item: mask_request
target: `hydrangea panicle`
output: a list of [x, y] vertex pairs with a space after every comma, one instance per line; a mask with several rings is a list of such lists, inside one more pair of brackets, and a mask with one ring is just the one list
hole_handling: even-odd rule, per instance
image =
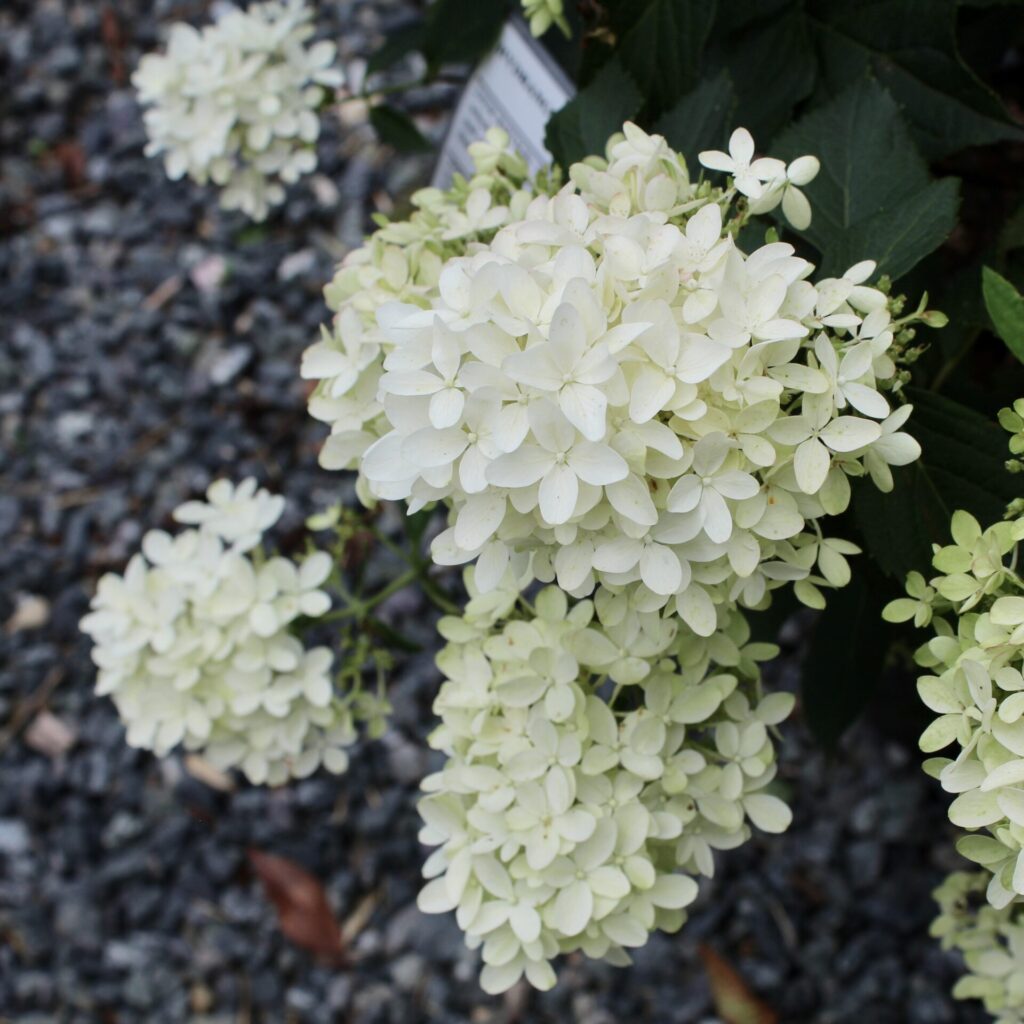
[[[1024, 1024], [1024, 741], [1024, 581], [1018, 571], [1020, 545], [1024, 538], [1024, 500], [1012, 501], [1003, 520], [985, 529], [967, 512], [957, 511], [951, 521], [952, 544], [934, 546], [932, 565], [938, 574], [929, 580], [916, 571], [907, 578], [908, 597], [891, 601], [882, 614], [888, 620], [930, 629], [935, 635], [916, 652], [915, 661], [927, 671], [917, 679], [920, 699], [936, 716], [920, 737], [921, 750], [933, 755], [923, 767], [954, 798], [948, 811], [951, 821], [968, 832], [957, 843], [958, 852], [981, 868], [976, 873], [954, 873], [935, 894], [943, 911], [931, 930], [945, 946], [963, 951], [968, 971], [953, 990], [957, 998], [980, 998], [1001, 1024]], [[1021, 402], [1000, 412], [1000, 423], [1011, 433], [1010, 452], [1017, 455]]]
[[955, 744], [955, 757], [931, 757], [924, 766], [954, 798], [949, 811], [953, 823], [971, 831], [985, 829], [992, 838], [970, 834], [959, 843], [962, 854], [990, 869], [987, 897], [997, 909], [1024, 899], [1024, 623], [1024, 585], [1015, 570], [1017, 545], [1024, 539], [1024, 515], [1015, 515], [984, 530], [972, 516], [961, 511], [952, 516], [952, 544], [937, 548], [932, 562], [939, 574], [927, 582], [918, 574], [912, 574], [907, 583], [909, 597], [891, 602], [883, 614], [892, 622], [913, 620], [936, 634], [915, 653], [916, 661], [928, 672], [918, 679], [918, 692], [925, 705], [937, 715], [920, 738], [921, 749], [935, 755]]
[[[557, 586], [546, 587], [522, 615], [475, 592], [471, 568], [467, 577], [472, 598], [463, 617], [442, 619], [441, 632], [449, 641], [437, 658], [445, 679], [434, 706], [442, 721], [430, 741], [448, 757], [442, 770], [424, 781], [422, 841], [437, 848], [428, 860], [419, 905], [426, 912], [454, 911], [471, 947], [483, 950], [482, 986], [490, 993], [505, 991], [522, 976], [542, 990], [556, 983], [551, 959], [576, 950], [622, 964], [655, 928], [676, 931], [698, 891], [694, 876], [713, 873], [712, 850], [733, 848], [750, 835], [750, 824], [770, 832], [783, 831], [791, 819], [785, 803], [765, 791], [776, 773], [770, 727], [784, 719], [794, 704], [790, 694], [761, 695], [755, 658], [771, 657], [772, 649], [749, 645], [746, 624], [737, 612], [720, 640], [718, 665], [706, 654], [695, 661], [672, 624], [651, 613], [628, 612], [609, 626], [590, 600], [572, 602]], [[496, 591], [515, 599], [518, 583], [510, 574]]]
[[[767, 652], [750, 643], [741, 608], [764, 608], [777, 587], [792, 585], [802, 602], [821, 608], [825, 590], [848, 583], [853, 543], [823, 535], [822, 521], [847, 509], [851, 477], [869, 476], [882, 491], [893, 488], [891, 470], [920, 455], [898, 400], [897, 337], [925, 315], [895, 316], [900, 303], [868, 284], [876, 265], [863, 260], [840, 277], [811, 282], [813, 269], [787, 242], [771, 241], [748, 254], [736, 242], [750, 215], [776, 209], [801, 228], [812, 216], [802, 189], [818, 172], [818, 160], [757, 158], [749, 132], [736, 130], [725, 153], [702, 153], [702, 163], [731, 176], [721, 188], [692, 178], [684, 159], [662, 139], [627, 123], [601, 156], [532, 179], [497, 129], [470, 149], [476, 173], [450, 189], [417, 192], [409, 221], [387, 222], [344, 262], [325, 293], [335, 318], [303, 360], [303, 377], [317, 381], [309, 411], [332, 428], [320, 458], [326, 468], [358, 468], [357, 492], [365, 501], [402, 500], [412, 512], [440, 502], [449, 520], [430, 548], [435, 563], [467, 567], [470, 601], [464, 617], [442, 619], [440, 724], [431, 741], [448, 760], [425, 784], [423, 841], [433, 846], [420, 903], [427, 912], [454, 911], [470, 945], [482, 948], [484, 988], [501, 992], [524, 976], [539, 989], [554, 984], [553, 957], [575, 949], [619, 963], [655, 929], [678, 929], [697, 890], [692, 876], [713, 872], [713, 850], [735, 847], [756, 827], [779, 832], [790, 822], [786, 805], [765, 791], [776, 770], [769, 727], [786, 717], [792, 698], [759, 693], [757, 660]], [[545, 583], [532, 609], [518, 594]]]
[[[332, 468], [359, 467], [362, 496], [407, 501], [411, 511], [440, 500], [450, 508], [449, 527], [433, 544], [434, 560], [448, 565], [479, 561], [478, 586], [493, 586], [510, 563], [577, 596], [629, 592], [643, 608], [681, 617], [691, 632], [709, 637], [734, 603], [761, 608], [770, 590], [794, 582], [801, 599], [818, 607], [823, 589], [845, 581], [837, 559], [856, 550], [822, 536], [820, 521], [847, 508], [851, 478], [868, 474], [882, 490], [893, 486], [889, 468], [917, 458], [918, 443], [901, 429], [910, 408], [894, 408], [883, 393], [897, 371], [889, 351], [896, 329], [885, 294], [865, 284], [875, 265], [865, 260], [840, 277], [811, 283], [813, 268], [786, 243], [772, 242], [746, 255], [734, 239], [746, 216], [731, 205], [740, 191], [768, 210], [817, 173], [817, 160], [754, 159], [750, 134], [736, 130], [728, 154], [701, 154], [708, 165], [733, 175], [726, 189], [691, 181], [686, 162], [661, 139], [629, 124], [609, 142], [606, 156], [574, 165], [564, 187], [555, 178], [528, 182], [522, 164], [502, 149], [508, 138], [494, 134], [473, 153], [479, 174], [445, 193], [429, 189], [414, 198], [419, 210], [408, 223], [386, 225], [345, 262], [326, 294], [336, 313], [333, 329], [307, 353], [303, 375], [320, 381], [309, 403], [313, 415], [332, 424], [321, 461]], [[470, 204], [495, 215], [461, 232]]]
[[931, 934], [941, 940], [943, 949], [956, 950], [963, 954], [967, 972], [954, 986], [953, 995], [959, 999], [979, 999], [993, 1016], [996, 1024], [1024, 1024], [1024, 922], [1019, 903], [998, 909], [984, 902], [987, 874], [982, 872], [954, 872], [933, 893], [942, 910], [931, 926]]
[[177, 746], [200, 751], [219, 768], [239, 767], [253, 783], [281, 784], [288, 778], [309, 775], [321, 765], [337, 773], [348, 767], [346, 748], [355, 740], [355, 719], [348, 703], [335, 694], [332, 673], [335, 655], [326, 647], [306, 648], [290, 628], [299, 617], [314, 619], [325, 614], [332, 602], [322, 587], [332, 569], [330, 555], [313, 550], [300, 563], [280, 556], [266, 558], [258, 549], [265, 532], [275, 524], [284, 509], [283, 499], [259, 488], [251, 477], [236, 487], [224, 479], [211, 484], [203, 501], [188, 501], [175, 511], [176, 520], [194, 526], [173, 536], [161, 530], [148, 531], [123, 576], [110, 573], [101, 578], [89, 612], [80, 625], [94, 642], [92, 657], [98, 667], [97, 693], [112, 697], [126, 726], [128, 742], [164, 756]]
[[264, 220], [270, 208], [285, 201], [285, 186], [316, 169], [315, 143], [321, 129], [317, 112], [327, 90], [342, 85], [342, 72], [334, 66], [336, 47], [327, 41], [306, 45], [313, 34], [313, 9], [302, 0], [267, 0], [242, 10], [226, 4], [221, 7], [215, 22], [199, 31], [182, 22], [171, 26], [166, 52], [144, 56], [132, 79], [141, 103], [149, 107], [144, 117], [149, 140], [147, 155], [163, 155], [166, 172], [174, 180], [187, 176], [201, 184], [212, 181], [222, 188], [220, 203], [225, 209], [239, 209], [256, 221]]

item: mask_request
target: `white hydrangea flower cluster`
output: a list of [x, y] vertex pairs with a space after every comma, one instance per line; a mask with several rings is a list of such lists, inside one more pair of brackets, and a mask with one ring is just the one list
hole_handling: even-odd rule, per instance
[[[431, 253], [422, 285], [399, 250], [353, 262], [371, 286], [359, 297], [347, 286], [331, 333], [307, 354], [304, 375], [321, 380], [310, 404], [315, 414], [333, 424], [323, 463], [336, 468], [359, 465], [364, 495], [407, 500], [412, 511], [439, 500], [450, 507], [450, 527], [433, 543], [434, 560], [448, 565], [478, 560], [477, 584], [494, 587], [509, 565], [582, 598], [598, 587], [627, 595], [641, 608], [680, 616], [694, 633], [709, 637], [732, 605], [763, 606], [768, 591], [792, 581], [805, 603], [822, 606], [820, 587], [845, 584], [852, 544], [823, 538], [818, 520], [848, 507], [851, 477], [869, 474], [883, 490], [892, 487], [890, 468], [917, 458], [919, 445], [901, 430], [911, 408], [893, 409], [881, 390], [894, 376], [893, 323], [885, 294], [864, 284], [875, 265], [860, 263], [844, 276], [811, 284], [812, 266], [778, 241], [745, 255], [733, 237], [747, 214], [729, 212], [740, 193], [767, 209], [811, 176], [817, 162], [752, 159], [753, 143], [742, 129], [732, 136], [731, 154], [704, 154], [710, 165], [727, 167], [736, 178], [725, 190], [690, 180], [684, 160], [663, 141], [629, 125], [609, 143], [607, 159], [592, 159], [571, 168], [571, 182], [552, 195], [512, 187], [499, 207], [484, 188], [463, 197], [476, 229], [460, 257]], [[452, 235], [448, 198], [437, 192], [421, 202], [439, 211], [435, 237]], [[392, 237], [422, 236], [423, 222], [390, 226]], [[380, 305], [385, 290], [403, 295]]]
[[[325, 294], [336, 317], [304, 358], [302, 376], [318, 382], [310, 401], [311, 414], [332, 426], [320, 460], [329, 469], [357, 468], [362, 500], [406, 500], [412, 512], [436, 502], [448, 507], [449, 523], [431, 547], [438, 564], [467, 564], [471, 599], [464, 617], [443, 620], [441, 723], [433, 741], [449, 760], [425, 785], [423, 840], [434, 847], [420, 904], [427, 911], [455, 910], [471, 945], [483, 947], [483, 987], [501, 992], [523, 975], [538, 988], [553, 984], [552, 957], [575, 949], [619, 962], [655, 928], [678, 928], [697, 889], [691, 875], [713, 871], [712, 850], [742, 843], [750, 822], [772, 831], [787, 827], [786, 805], [762, 791], [775, 773], [769, 726], [786, 717], [790, 697], [760, 698], [756, 657], [740, 607], [763, 608], [775, 588], [792, 583], [803, 602], [820, 608], [823, 587], [845, 585], [856, 546], [824, 536], [818, 521], [847, 509], [851, 475], [891, 490], [891, 469], [919, 456], [918, 444], [901, 430], [911, 408], [893, 408], [883, 391], [897, 391], [897, 337], [918, 315], [895, 320], [887, 294], [866, 285], [875, 264], [859, 263], [842, 277], [811, 283], [813, 268], [784, 243], [772, 241], [748, 255], [735, 242], [751, 213], [777, 208], [801, 226], [810, 218], [800, 187], [815, 176], [818, 161], [757, 159], [748, 132], [734, 132], [728, 153], [701, 154], [706, 164], [731, 174], [724, 188], [691, 179], [684, 160], [661, 139], [627, 124], [601, 157], [574, 165], [564, 187], [557, 171], [530, 180], [503, 133], [494, 131], [471, 149], [477, 174], [448, 191], [421, 190], [410, 221], [387, 223], [344, 263]], [[536, 581], [550, 584], [532, 610], [518, 595]]]
[[191, 527], [173, 536], [157, 529], [147, 533], [123, 575], [105, 574], [81, 627], [93, 640], [92, 658], [98, 667], [97, 693], [111, 696], [127, 728], [128, 743], [164, 756], [177, 746], [200, 751], [217, 768], [239, 767], [252, 782], [276, 784], [313, 773], [321, 764], [334, 773], [347, 769], [347, 749], [356, 738], [352, 710], [335, 692], [332, 679], [333, 653], [326, 647], [306, 648], [290, 629], [299, 617], [316, 618], [326, 613], [332, 601], [322, 587], [332, 569], [331, 557], [324, 552], [312, 552], [299, 563], [283, 557], [265, 558], [257, 546], [284, 509], [284, 499], [259, 488], [251, 477], [236, 487], [224, 479], [211, 484], [205, 502], [189, 501], [174, 511], [176, 520]]
[[[468, 182], [458, 178], [452, 189], [423, 188], [412, 195], [414, 212], [407, 221], [392, 222], [378, 214], [379, 229], [358, 249], [348, 255], [324, 291], [326, 303], [335, 314], [330, 327], [322, 327], [321, 339], [304, 353], [301, 376], [318, 383], [309, 400], [310, 415], [332, 426], [320, 455], [321, 464], [328, 469], [353, 469], [368, 446], [389, 428], [377, 396], [384, 350], [388, 343], [377, 324], [377, 311], [392, 301], [429, 308], [437, 292], [441, 272], [447, 261], [480, 248], [505, 222], [518, 216], [532, 197], [523, 187], [529, 171], [523, 159], [509, 150], [509, 136], [501, 129], [493, 128], [468, 148], [477, 172]], [[368, 504], [372, 499], [360, 479], [360, 494]]]
[[[962, 951], [969, 971], [952, 990], [955, 997], [980, 999], [1000, 1024], [1024, 1024], [1024, 580], [1018, 572], [1019, 546], [1024, 537], [1024, 498], [1010, 503], [1003, 520], [985, 529], [966, 511], [955, 512], [951, 521], [952, 545], [934, 545], [932, 564], [938, 575], [930, 579], [912, 571], [906, 580], [907, 597], [891, 601], [882, 612], [886, 620], [930, 629], [936, 634], [915, 653], [915, 661], [929, 672], [918, 679], [918, 692], [924, 704], [938, 715], [919, 738], [922, 751], [935, 754], [955, 745], [955, 757], [940, 756], [927, 759], [923, 768], [955, 797], [948, 811], [951, 821], [969, 832], [956, 843], [961, 855], [980, 866], [980, 871], [953, 873], [934, 894], [942, 910], [931, 930], [944, 946]], [[1023, 400], [1000, 412], [1000, 424], [1011, 433], [1010, 453], [1018, 455]], [[1006, 468], [1017, 472], [1015, 459]]]
[[941, 940], [943, 949], [955, 949], [963, 954], [968, 972], [953, 988], [953, 996], [960, 999], [979, 999], [995, 1018], [995, 1024], [1024, 1024], [1024, 917], [1019, 904], [1011, 904], [999, 910], [984, 901], [988, 875], [984, 872], [955, 872], [933, 893], [942, 911], [932, 925], [931, 934]]
[[334, 66], [336, 46], [327, 40], [306, 46], [313, 33], [313, 9], [302, 0], [270, 0], [241, 10], [229, 5], [222, 6], [215, 22], [199, 31], [185, 23], [175, 23], [170, 31], [166, 53], [145, 55], [132, 79], [141, 103], [150, 107], [144, 118], [150, 141], [146, 155], [163, 154], [167, 174], [173, 181], [188, 176], [202, 185], [211, 180], [222, 188], [220, 200], [224, 209], [239, 209], [256, 221], [265, 219], [270, 207], [284, 202], [285, 188], [316, 168], [315, 142], [320, 130], [318, 111], [327, 90], [343, 84], [342, 72]]
[[612, 598], [571, 604], [562, 589], [546, 587], [522, 617], [508, 616], [521, 584], [510, 575], [489, 594], [477, 594], [469, 569], [470, 600], [464, 616], [444, 618], [439, 626], [448, 643], [437, 659], [446, 678], [434, 706], [442, 721], [430, 742], [449, 756], [443, 770], [424, 781], [422, 841], [438, 848], [427, 861], [419, 906], [426, 912], [454, 911], [471, 947], [483, 949], [482, 987], [490, 993], [505, 991], [522, 976], [542, 990], [555, 984], [552, 958], [576, 950], [620, 964], [629, 962], [627, 950], [644, 945], [652, 929], [677, 930], [698, 890], [693, 875], [713, 873], [712, 850], [734, 848], [750, 836], [748, 822], [773, 833], [787, 828], [790, 809], [765, 789], [775, 775], [775, 752], [769, 728], [787, 716], [794, 702], [788, 693], [761, 697], [756, 659], [772, 656], [770, 646], [749, 644], [746, 623], [737, 612], [711, 643], [679, 645], [676, 625], [655, 613], [631, 611]]
[[923, 751], [934, 754], [956, 744], [956, 755], [933, 757], [925, 762], [925, 770], [955, 797], [948, 812], [953, 823], [972, 832], [957, 843], [960, 853], [990, 871], [986, 898], [996, 909], [1024, 899], [1024, 622], [1024, 582], [1016, 572], [1017, 546], [1024, 537], [1024, 514], [984, 530], [972, 516], [960, 510], [952, 518], [953, 545], [937, 548], [932, 562], [939, 575], [929, 581], [913, 572], [908, 579], [909, 597], [890, 602], [883, 615], [892, 622], [913, 620], [934, 630], [935, 635], [915, 653], [916, 661], [929, 672], [917, 680], [920, 699], [938, 716], [920, 737]]

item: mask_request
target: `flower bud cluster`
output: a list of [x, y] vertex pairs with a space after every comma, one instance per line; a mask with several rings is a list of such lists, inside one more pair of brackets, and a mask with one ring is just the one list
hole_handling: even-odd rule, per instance
[[1012, 458], [1007, 461], [1006, 467], [1011, 473], [1024, 472], [1024, 398], [1015, 401], [1012, 407], [1002, 408], [999, 413], [999, 424], [1012, 435], [1008, 444]]
[[199, 751], [218, 768], [239, 767], [253, 783], [279, 784], [291, 776], [305, 777], [322, 765], [332, 772], [344, 772], [355, 733], [352, 710], [335, 694], [332, 677], [333, 653], [326, 647], [306, 648], [291, 630], [297, 619], [323, 616], [332, 600], [321, 588], [332, 570], [330, 555], [314, 551], [299, 563], [283, 557], [265, 558], [257, 546], [283, 512], [284, 499], [259, 489], [251, 477], [236, 487], [222, 479], [209, 486], [206, 502], [189, 501], [174, 511], [175, 520], [191, 527], [173, 536], [161, 530], [149, 531], [123, 575], [105, 574], [81, 626], [94, 642], [92, 657], [98, 668], [97, 693], [112, 697], [126, 726], [128, 743], [163, 756], [179, 745]]
[[[630, 593], [639, 607], [681, 617], [695, 634], [709, 637], [732, 605], [763, 606], [768, 591], [793, 581], [801, 600], [820, 608], [822, 587], [845, 584], [852, 544], [824, 539], [818, 521], [848, 507], [851, 476], [870, 474], [880, 489], [892, 488], [890, 467], [914, 460], [920, 447], [901, 429], [911, 408], [893, 409], [881, 390], [896, 368], [888, 354], [894, 328], [885, 294], [864, 284], [875, 265], [859, 264], [844, 276], [811, 284], [812, 266], [778, 241], [745, 255], [733, 239], [746, 214], [730, 215], [731, 203], [740, 192], [767, 206], [784, 199], [788, 170], [778, 160], [748, 160], [754, 144], [742, 129], [733, 135], [732, 156], [704, 154], [711, 166], [728, 166], [736, 180], [728, 190], [690, 181], [685, 161], [660, 139], [629, 125], [609, 142], [607, 160], [592, 159], [571, 168], [572, 182], [553, 195], [513, 193], [496, 234], [436, 263], [419, 294], [359, 310], [355, 297], [338, 312], [335, 335], [309, 351], [305, 373], [322, 379], [311, 406], [333, 426], [323, 459], [328, 466], [359, 465], [364, 495], [407, 501], [413, 510], [439, 500], [450, 508], [450, 527], [433, 543], [434, 560], [451, 565], [478, 560], [477, 585], [493, 587], [508, 565], [583, 598], [598, 588]], [[792, 173], [804, 182], [813, 168], [805, 162]], [[395, 281], [409, 287], [400, 256]]]
[[935, 755], [953, 746], [953, 756], [936, 756], [925, 762], [925, 768], [954, 798], [949, 811], [951, 822], [972, 832], [957, 843], [961, 854], [990, 870], [987, 898], [997, 909], [1024, 898], [1024, 614], [1024, 583], [1015, 570], [1017, 545], [1024, 537], [1024, 516], [983, 529], [973, 517], [961, 511], [954, 514], [951, 525], [953, 544], [937, 548], [932, 563], [939, 574], [929, 581], [913, 572], [908, 579], [908, 597], [891, 602], [883, 613], [890, 622], [914, 620], [918, 625], [930, 625], [936, 635], [916, 652], [916, 662], [928, 671], [918, 679], [918, 692], [925, 705], [937, 715], [919, 739], [922, 750]]
[[957, 950], [963, 954], [968, 971], [953, 988], [953, 996], [959, 999], [979, 999], [995, 1018], [995, 1024], [1024, 1024], [1024, 917], [1019, 904], [1011, 904], [999, 910], [984, 901], [987, 877], [985, 872], [955, 872], [933, 893], [942, 911], [931, 926], [931, 934], [940, 940], [944, 949]]
[[571, 35], [571, 30], [565, 14], [565, 7], [564, 0], [521, 0], [523, 14], [527, 21], [533, 36], [538, 37], [544, 34], [552, 25], [556, 25], [568, 39]]
[[491, 993], [504, 991], [524, 975], [535, 988], [550, 988], [555, 981], [552, 958], [576, 950], [620, 964], [629, 962], [627, 950], [644, 945], [652, 929], [677, 930], [698, 890], [693, 875], [713, 873], [712, 850], [735, 848], [750, 835], [748, 822], [773, 833], [787, 828], [791, 815], [784, 802], [764, 791], [776, 773], [771, 727], [786, 717], [794, 703], [789, 695], [760, 696], [756, 659], [771, 656], [771, 647], [749, 644], [746, 624], [738, 612], [707, 650], [682, 649], [675, 624], [654, 613], [631, 612], [612, 602], [570, 601], [560, 588], [546, 587], [521, 616], [510, 613], [520, 582], [509, 577], [488, 594], [477, 594], [469, 571], [471, 598], [464, 616], [444, 618], [439, 626], [448, 643], [437, 658], [445, 679], [434, 706], [442, 721], [430, 741], [449, 758], [442, 770], [424, 781], [422, 841], [437, 848], [428, 860], [419, 905], [426, 912], [454, 911], [471, 947], [483, 950], [482, 986]]
[[198, 31], [184, 22], [171, 27], [166, 53], [145, 55], [132, 79], [141, 103], [150, 107], [144, 117], [149, 140], [147, 155], [163, 154], [167, 175], [175, 181], [186, 176], [203, 185], [209, 180], [222, 187], [221, 204], [225, 209], [239, 209], [256, 221], [265, 219], [270, 207], [284, 202], [285, 187], [316, 168], [315, 144], [320, 128], [318, 112], [327, 88], [339, 87], [344, 77], [334, 65], [337, 48], [328, 40], [306, 46], [313, 33], [313, 10], [301, 0], [274, 0], [250, 5], [246, 10], [224, 7], [215, 23]]

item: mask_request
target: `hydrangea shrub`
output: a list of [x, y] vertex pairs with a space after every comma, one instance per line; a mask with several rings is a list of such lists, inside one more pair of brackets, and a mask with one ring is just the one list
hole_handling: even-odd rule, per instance
[[[559, 164], [534, 175], [498, 126], [470, 146], [473, 175], [414, 193], [408, 218], [377, 217], [377, 230], [343, 260], [324, 294], [333, 317], [301, 359], [311, 415], [329, 428], [319, 459], [326, 470], [354, 471], [361, 505], [401, 501], [409, 514], [406, 546], [377, 534], [410, 568], [371, 594], [349, 591], [341, 562], [370, 515], [337, 506], [306, 521], [330, 542], [296, 560], [267, 550], [284, 502], [250, 481], [219, 481], [174, 513], [180, 532], [150, 531], [124, 573], [104, 576], [82, 627], [92, 638], [100, 693], [112, 696], [132, 743], [162, 756], [179, 746], [273, 786], [320, 768], [343, 773], [360, 725], [373, 737], [384, 729], [393, 634], [371, 609], [414, 580], [443, 611], [433, 746], [445, 763], [423, 782], [424, 912], [453, 912], [469, 946], [481, 949], [483, 988], [497, 994], [524, 979], [541, 990], [555, 984], [554, 959], [576, 951], [623, 965], [654, 930], [677, 931], [719, 852], [788, 826], [792, 815], [775, 790], [775, 746], [794, 697], [764, 692], [759, 668], [777, 649], [751, 640], [751, 622], [779, 596], [822, 610], [828, 591], [850, 584], [860, 547], [829, 524], [847, 512], [876, 547], [878, 495], [889, 495], [919, 546], [895, 467], [926, 475], [912, 401], [934, 436], [936, 408], [964, 434], [980, 429], [917, 385], [918, 325], [944, 326], [925, 298], [909, 313], [872, 256], [905, 272], [952, 228], [950, 182], [931, 182], [889, 93], [867, 79], [814, 110], [776, 139], [787, 160], [760, 155], [749, 130], [736, 128], [721, 151], [701, 144], [745, 89], [741, 65], [688, 91], [716, 22], [712, 8], [694, 13], [682, 40], [669, 5], [608, 5], [583, 12], [591, 63], [579, 95], [549, 122], [547, 142]], [[935, 633], [918, 652], [920, 697], [937, 716], [921, 738], [929, 771], [952, 796], [951, 820], [968, 831], [958, 847], [980, 870], [952, 875], [936, 894], [943, 911], [932, 932], [965, 956], [968, 971], [955, 994], [982, 999], [1001, 1024], [1024, 1024], [1024, 585], [1016, 567], [1024, 514], [1019, 500], [989, 528], [965, 510], [952, 517], [953, 545], [935, 545], [933, 579], [915, 570], [885, 616]], [[165, 53], [145, 56], [135, 75], [153, 155], [162, 155], [168, 176], [219, 185], [222, 206], [261, 221], [315, 165], [320, 111], [344, 82], [331, 41], [314, 42], [313, 10], [300, 0], [267, 0], [241, 9], [221, 5], [206, 28], [173, 25]], [[506, 7], [437, 1], [388, 61], [420, 49], [428, 82], [445, 66], [476, 60], [498, 37]], [[1011, 283], [986, 270], [988, 311], [1014, 352], [1024, 352], [1024, 306]], [[581, 15], [558, 0], [521, 0], [530, 31], [573, 36]], [[413, 121], [367, 89], [340, 98], [368, 102], [375, 129], [398, 124], [396, 139], [424, 143]], [[999, 414], [1021, 469], [1024, 399]], [[858, 191], [884, 162], [887, 185], [882, 205]], [[836, 140], [864, 105], [855, 155]], [[797, 252], [796, 236], [819, 248], [825, 274]], [[426, 553], [419, 548], [433, 510], [443, 522]], [[462, 567], [463, 587], [441, 587], [437, 572]], [[832, 12], [813, 31], [827, 50]], [[742, 53], [741, 38], [706, 50]], [[666, 73], [648, 74], [652, 52]]]

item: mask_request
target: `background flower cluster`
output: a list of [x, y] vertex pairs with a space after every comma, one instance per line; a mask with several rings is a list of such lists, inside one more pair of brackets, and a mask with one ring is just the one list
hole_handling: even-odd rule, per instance
[[328, 40], [306, 46], [314, 32], [313, 9], [300, 0], [271, 0], [241, 9], [228, 6], [213, 23], [199, 30], [180, 22], [172, 25], [165, 53], [146, 55], [132, 78], [141, 102], [151, 108], [145, 113], [149, 155], [162, 155], [168, 176], [175, 180], [187, 176], [202, 184], [210, 181], [221, 187], [221, 204], [226, 210], [238, 209], [255, 220], [264, 220], [270, 207], [284, 202], [285, 187], [316, 168], [315, 143], [320, 133], [319, 109], [328, 91], [342, 85], [343, 75], [334, 65], [336, 45]]
[[[906, 597], [890, 602], [884, 613], [891, 622], [912, 621], [936, 634], [915, 653], [915, 662], [927, 671], [917, 680], [919, 698], [936, 716], [919, 738], [922, 751], [935, 754], [954, 747], [956, 755], [930, 757], [923, 766], [954, 798], [949, 809], [950, 821], [969, 832], [956, 843], [960, 854], [981, 867], [976, 873], [956, 872], [935, 892], [942, 911], [932, 930], [946, 946], [964, 952], [968, 971], [953, 992], [960, 998], [981, 998], [1002, 1024], [1019, 1024], [1024, 1018], [1024, 673], [1024, 582], [1018, 572], [1019, 545], [1024, 539], [1024, 498], [1012, 503], [1004, 520], [983, 529], [974, 516], [959, 510], [951, 520], [952, 543], [935, 549], [933, 565], [937, 575], [927, 580], [919, 573], [909, 574]], [[1005, 408], [999, 418], [1012, 435], [1010, 450], [1016, 457], [1016, 413]]]
[[224, 479], [209, 486], [206, 502], [189, 501], [175, 511], [176, 520], [195, 527], [172, 535], [160, 530], [150, 531], [124, 573], [103, 576], [82, 627], [94, 640], [93, 657], [98, 667], [97, 693], [112, 697], [127, 728], [127, 742], [164, 756], [177, 745], [202, 752], [216, 767], [239, 767], [252, 782], [278, 784], [324, 767], [337, 774], [348, 766], [347, 748], [355, 739], [353, 715], [335, 690], [332, 670], [334, 655], [328, 646], [306, 648], [291, 628], [298, 618], [315, 619], [328, 611], [332, 600], [321, 587], [333, 569], [330, 555], [314, 550], [299, 563], [280, 556], [266, 558], [258, 546], [284, 510], [284, 498], [270, 495], [251, 478], [234, 487]]

